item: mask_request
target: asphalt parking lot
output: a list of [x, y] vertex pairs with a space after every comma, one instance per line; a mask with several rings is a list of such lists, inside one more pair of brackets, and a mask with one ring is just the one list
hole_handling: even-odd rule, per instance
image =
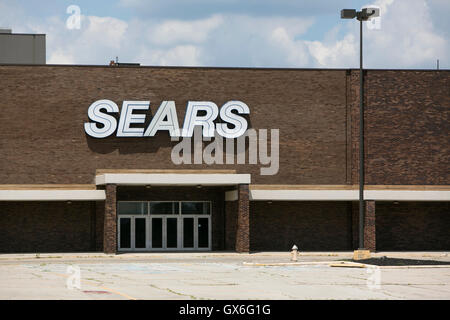
[[[330, 263], [351, 258], [351, 253], [320, 253], [302, 254], [298, 260], [303, 264], [291, 265], [289, 253], [265, 253], [247, 254], [225, 253], [173, 253], [157, 254], [148, 253], [110, 256], [99, 254], [0, 255], [0, 299], [203, 299], [395, 299], [450, 299], [450, 266], [373, 268], [331, 267]], [[450, 253], [383, 253], [391, 257], [396, 257], [420, 259], [430, 259], [450, 262]]]

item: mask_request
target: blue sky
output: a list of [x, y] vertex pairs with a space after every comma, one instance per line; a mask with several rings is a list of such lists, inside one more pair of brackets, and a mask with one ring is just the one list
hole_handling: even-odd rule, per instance
[[[90, 1], [40, 0], [0, 0], [0, 27], [10, 27], [15, 32], [47, 33], [47, 62], [61, 64], [106, 64], [117, 56], [121, 62], [139, 62], [144, 65], [233, 66], [266, 67], [324, 67], [337, 68], [358, 67], [358, 25], [356, 21], [341, 20], [339, 14], [341, 8], [360, 8], [367, 5], [376, 5], [382, 9], [378, 28], [365, 28], [365, 68], [436, 68], [436, 59], [440, 59], [441, 68], [449, 68], [450, 46], [449, 40], [450, 20], [446, 17], [450, 12], [450, 0], [382, 0], [366, 1], [304, 0], [141, 0]], [[77, 5], [81, 11], [81, 28], [67, 28], [67, 20], [71, 17], [66, 11], [70, 5]]]

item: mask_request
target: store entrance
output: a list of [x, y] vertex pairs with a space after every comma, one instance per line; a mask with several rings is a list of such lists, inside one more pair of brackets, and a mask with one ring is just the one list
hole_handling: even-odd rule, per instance
[[118, 245], [119, 251], [151, 251], [211, 250], [211, 202], [179, 202], [175, 201], [167, 202], [127, 202], [118, 202]]

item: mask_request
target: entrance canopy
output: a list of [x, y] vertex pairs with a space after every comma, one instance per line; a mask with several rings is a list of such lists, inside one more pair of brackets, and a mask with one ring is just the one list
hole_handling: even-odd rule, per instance
[[242, 184], [251, 184], [251, 174], [238, 174], [233, 170], [108, 170], [104, 169], [102, 170], [97, 170], [96, 181], [96, 185], [103, 185], [110, 184], [134, 186], [144, 185], [159, 186], [228, 186]]

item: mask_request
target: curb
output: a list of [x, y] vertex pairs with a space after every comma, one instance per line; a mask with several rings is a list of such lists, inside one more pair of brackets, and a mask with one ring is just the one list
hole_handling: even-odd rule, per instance
[[298, 266], [307, 265], [328, 265], [333, 263], [340, 262], [340, 261], [313, 261], [309, 262], [295, 262], [275, 263], [257, 263], [247, 262], [243, 262], [243, 265], [250, 266], [285, 266], [300, 265]]
[[[379, 268], [384, 269], [411, 269], [430, 268], [450, 268], [450, 265], [413, 265], [409, 266], [378, 266]], [[370, 265], [368, 266], [372, 266], [374, 265]]]
[[294, 266], [317, 265], [327, 265], [330, 267], [360, 268], [369, 268], [392, 269], [418, 269], [425, 268], [423, 269], [440, 268], [450, 268], [450, 265], [422, 265], [400, 266], [379, 266], [354, 262], [344, 261], [315, 261], [317, 262], [311, 261], [313, 262], [297, 262], [275, 263], [259, 263], [243, 262], [243, 265], [248, 266]]
[[335, 263], [328, 265], [331, 267], [343, 267], [364, 268], [370, 268], [391, 269], [418, 269], [425, 268], [423, 269], [432, 268], [450, 268], [450, 265], [419, 265], [391, 266], [379, 266], [375, 265], [367, 264], [352, 262], [337, 262], [339, 263]]

